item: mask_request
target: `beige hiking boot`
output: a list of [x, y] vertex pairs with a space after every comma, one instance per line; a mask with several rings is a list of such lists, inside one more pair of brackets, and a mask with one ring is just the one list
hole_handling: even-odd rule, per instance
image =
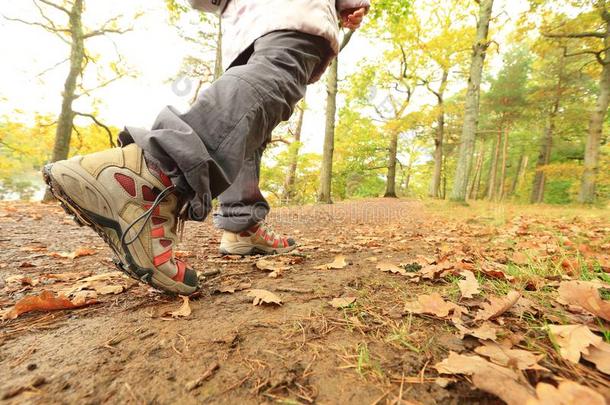
[[151, 171], [145, 161], [142, 150], [135, 143], [123, 148], [116, 148], [47, 165], [43, 170], [43, 175], [51, 191], [68, 213], [74, 216], [78, 224], [92, 227], [108, 244], [118, 256], [117, 267], [131, 276], [165, 292], [187, 295], [196, 291], [198, 287], [197, 273], [175, 257], [174, 249], [178, 241], [176, 231], [179, 221], [179, 199], [169, 178], [159, 170]]
[[220, 253], [227, 255], [255, 255], [259, 254], [266, 255], [286, 253], [294, 250], [297, 246], [296, 242], [291, 238], [285, 238], [278, 236], [266, 223], [262, 222], [249, 229], [240, 233], [236, 233], [225, 231], [222, 236], [220, 247]]

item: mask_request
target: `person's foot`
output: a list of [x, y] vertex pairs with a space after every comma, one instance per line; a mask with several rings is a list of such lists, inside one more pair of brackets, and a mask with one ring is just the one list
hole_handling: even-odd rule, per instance
[[278, 235], [265, 223], [262, 222], [249, 229], [240, 233], [236, 233], [224, 231], [221, 241], [220, 248], [221, 254], [230, 255], [253, 255], [260, 254], [265, 255], [286, 253], [294, 250], [297, 246], [296, 242], [291, 238], [284, 238]]
[[189, 295], [198, 289], [197, 273], [175, 257], [174, 250], [179, 238], [176, 233], [179, 221], [179, 199], [169, 178], [158, 170], [150, 170], [144, 158], [142, 149], [132, 144], [124, 148], [116, 148], [47, 165], [43, 170], [43, 176], [52, 193], [60, 202], [65, 211], [74, 216], [77, 223], [91, 227], [102, 237], [118, 256], [117, 267], [131, 276], [165, 292]]

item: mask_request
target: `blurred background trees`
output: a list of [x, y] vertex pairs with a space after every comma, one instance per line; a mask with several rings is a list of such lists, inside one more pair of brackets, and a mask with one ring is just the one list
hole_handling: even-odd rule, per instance
[[[299, 204], [368, 197], [403, 197], [561, 204], [580, 203], [606, 206], [610, 200], [610, 152], [607, 109], [610, 98], [610, 19], [607, 0], [519, 0], [520, 8], [510, 1], [377, 0], [362, 30], [345, 34], [345, 51], [323, 81], [309, 89], [307, 101], [300, 104], [290, 122], [280, 125], [266, 153], [262, 170], [262, 188], [273, 204]], [[115, 136], [122, 122], [90, 121], [112, 100], [88, 94], [89, 105], [66, 110], [73, 119], [67, 131], [64, 110], [55, 109], [56, 114], [15, 108], [0, 117], [0, 191], [4, 197], [32, 197], [40, 188], [36, 172], [44, 163], [62, 156], [52, 152], [60, 141], [69, 146], [69, 155], [103, 149], [110, 143], [107, 129]], [[221, 73], [222, 26], [216, 17], [191, 11], [185, 0], [161, 0], [153, 7], [164, 12], [167, 21], [188, 50], [175, 74], [166, 80], [188, 79], [192, 89], [188, 95], [189, 102]], [[139, 76], [128, 68], [131, 55], [114, 56], [115, 65], [84, 47], [83, 60], [72, 63], [83, 71], [74, 75], [66, 61], [53, 69], [64, 69], [74, 91], [63, 92], [63, 97], [74, 98], [101, 85], [120, 86], [114, 82], [126, 75]], [[48, 27], [31, 26], [73, 44], [72, 25], [65, 12], [41, 0], [34, 0], [31, 7], [39, 21], [16, 15], [5, 16], [5, 24], [40, 23]], [[94, 26], [84, 18], [81, 37], [140, 30], [136, 10], [130, 18], [116, 15], [110, 23]], [[81, 85], [83, 76], [96, 67], [104, 72], [96, 76], [96, 85]], [[80, 0], [58, 0], [53, 4], [70, 12]], [[82, 0], [82, 15], [87, 16], [87, 5], [99, 0]], [[74, 54], [73, 45], [58, 60]], [[4, 105], [11, 105], [11, 99], [0, 97]], [[124, 35], [110, 39], [121, 42]]]

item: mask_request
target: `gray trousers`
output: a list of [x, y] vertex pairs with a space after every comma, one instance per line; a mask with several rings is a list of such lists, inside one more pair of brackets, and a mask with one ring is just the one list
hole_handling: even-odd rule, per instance
[[162, 110], [151, 130], [128, 127], [118, 136], [122, 145], [134, 142], [144, 150], [146, 158], [159, 166], [171, 178], [182, 196], [189, 200], [189, 218], [200, 222], [210, 213], [213, 198], [221, 196], [221, 207], [215, 221], [219, 227], [235, 232], [249, 228], [268, 212], [269, 207], [258, 188], [258, 180], [261, 155], [273, 129], [283, 120], [289, 119], [297, 102], [304, 96], [306, 87], [316, 67], [328, 50], [328, 42], [323, 38], [294, 31], [276, 31], [259, 38], [221, 77], [201, 93], [190, 110], [182, 114], [169, 106]]

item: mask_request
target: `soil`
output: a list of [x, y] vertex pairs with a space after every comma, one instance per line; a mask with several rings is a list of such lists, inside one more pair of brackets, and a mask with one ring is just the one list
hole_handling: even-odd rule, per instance
[[[322, 206], [277, 209], [268, 220], [276, 229], [296, 238], [302, 247], [294, 254], [271, 258], [284, 267], [276, 279], [256, 267], [257, 258], [222, 257], [217, 253], [220, 234], [209, 222], [187, 224], [180, 253], [195, 268], [205, 274], [201, 295], [190, 299], [191, 316], [177, 319], [166, 314], [182, 305], [180, 297], [169, 297], [140, 284], [129, 283], [126, 292], [98, 296], [99, 303], [75, 310], [28, 314], [0, 323], [0, 396], [6, 403], [80, 403], [188, 404], [203, 403], [238, 404], [279, 403], [355, 404], [396, 403], [499, 403], [497, 399], [471, 387], [467, 380], [459, 377], [444, 389], [434, 381], [438, 375], [432, 366], [453, 351], [462, 351], [469, 342], [456, 338], [447, 323], [427, 317], [404, 316], [403, 305], [428, 287], [377, 269], [375, 262], [411, 263], [436, 254], [435, 242], [422, 236], [446, 226], [446, 222], [427, 212], [420, 202], [384, 199]], [[32, 282], [42, 274], [102, 274], [115, 271], [110, 251], [91, 229], [78, 227], [56, 204], [0, 203], [0, 309], [6, 309], [25, 296], [69, 282]], [[284, 304], [254, 306], [248, 289], [265, 289], [279, 296]], [[341, 269], [323, 270], [315, 268], [333, 261], [337, 255], [344, 255], [351, 264]], [[328, 302], [337, 297], [356, 297], [356, 303], [344, 309], [333, 308]], [[73, 252], [80, 248], [94, 249], [94, 254], [73, 258], [59, 256], [53, 252]], [[7, 277], [23, 275], [22, 287], [10, 290]]]

